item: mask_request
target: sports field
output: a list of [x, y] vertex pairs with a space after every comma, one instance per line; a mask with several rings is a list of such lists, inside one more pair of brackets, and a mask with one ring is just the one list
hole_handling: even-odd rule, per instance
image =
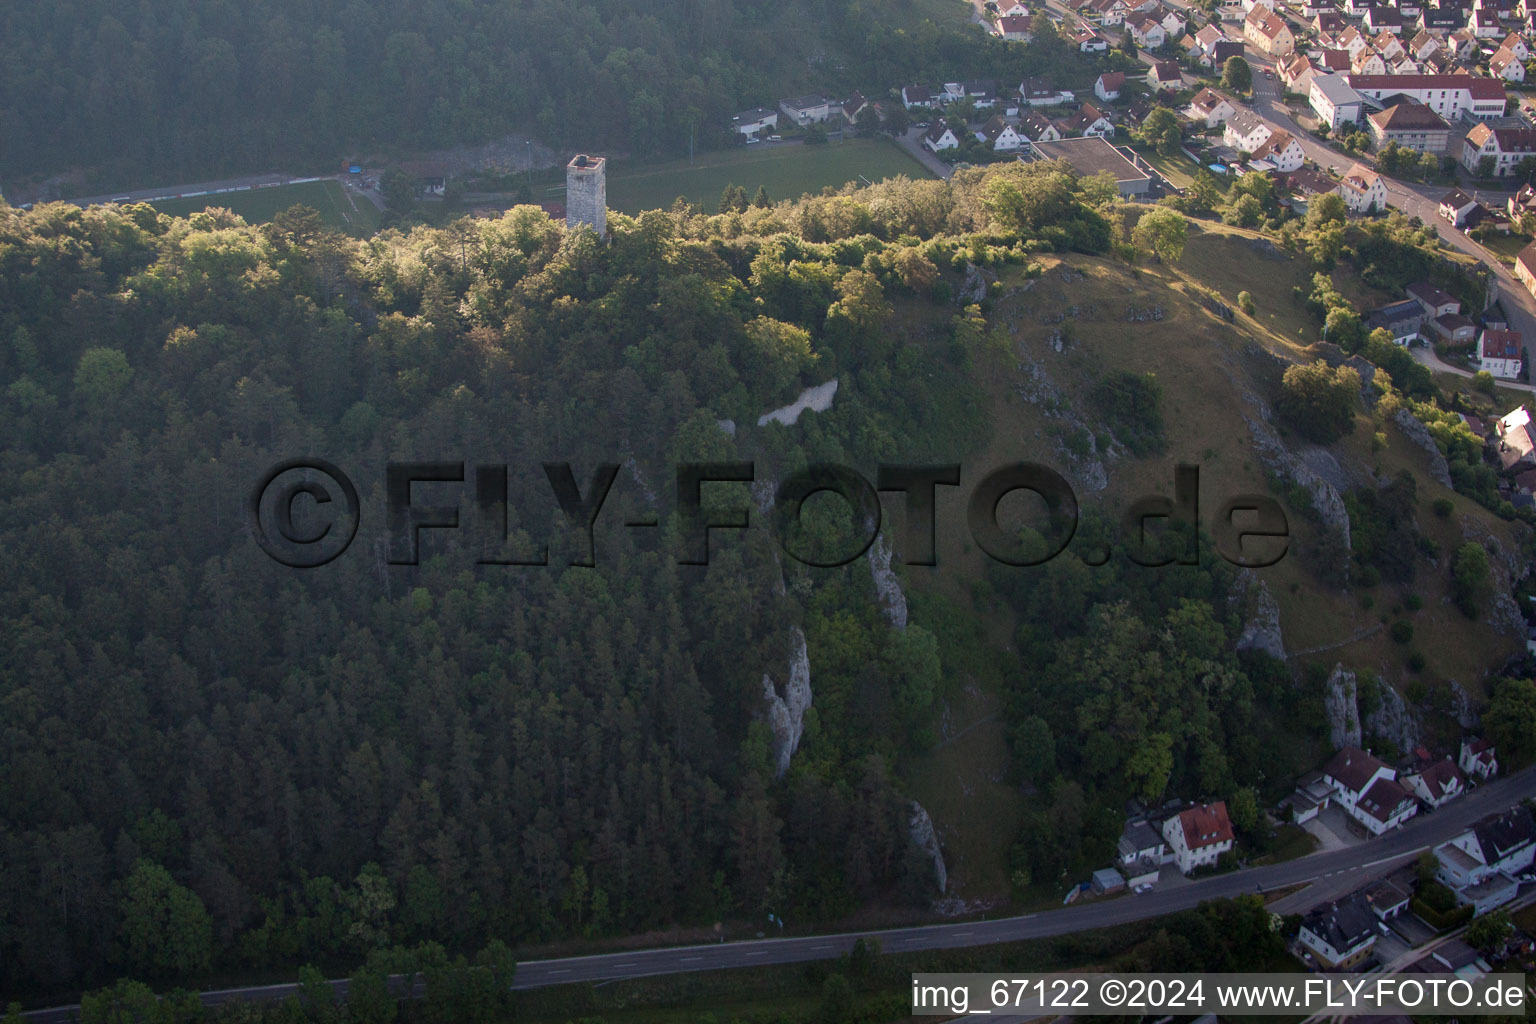
[[158, 210], [176, 216], [184, 216], [211, 207], [227, 208], [252, 224], [269, 221], [277, 213], [295, 205], [306, 205], [315, 209], [326, 223], [338, 229], [360, 235], [370, 234], [377, 229], [378, 215], [376, 208], [365, 199], [354, 200], [337, 180], [317, 181], [193, 197], [157, 201], [152, 204]]
[[660, 164], [634, 165], [610, 164], [607, 191], [609, 207], [627, 213], [670, 207], [680, 195], [713, 213], [723, 189], [732, 184], [744, 186], [750, 195], [763, 185], [772, 199], [779, 200], [864, 178], [873, 181], [898, 175], [920, 178], [932, 177], [926, 168], [892, 142], [875, 139], [858, 139], [819, 145], [789, 144], [761, 144], [698, 155], [691, 168], [687, 159]]

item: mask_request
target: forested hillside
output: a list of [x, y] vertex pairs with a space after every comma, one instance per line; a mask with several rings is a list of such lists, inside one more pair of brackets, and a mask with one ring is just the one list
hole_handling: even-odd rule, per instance
[[655, 0], [637, 4], [464, 2], [298, 3], [287, 0], [184, 0], [135, 6], [103, 0], [69, 0], [56, 4], [7, 4], [0, 14], [6, 58], [0, 64], [0, 184], [84, 168], [102, 188], [307, 165], [328, 168], [361, 149], [435, 148], [523, 131], [546, 144], [639, 154], [687, 151], [690, 135], [706, 147], [725, 141], [729, 116], [737, 110], [810, 89], [869, 90], [872, 97], [915, 77], [1002, 77], [1012, 82], [1070, 56], [1049, 39], [1029, 55], [961, 22], [965, 7], [957, 0], [955, 25], [924, 22], [909, 0], [880, 8], [849, 0], [791, 2]]
[[[282, 972], [307, 962], [348, 967], [374, 949], [433, 940], [455, 949], [620, 935], [673, 925], [757, 929], [769, 912], [804, 926], [869, 907], [925, 907], [935, 894], [931, 859], [908, 835], [910, 771], [937, 739], [942, 710], [984, 670], [1000, 679], [1012, 762], [997, 777], [1029, 797], [1023, 821], [993, 824], [1014, 847], [1013, 887], [1045, 891], [1109, 857], [1125, 799], [1172, 793], [1253, 800], [1273, 766], [1263, 747], [1317, 728], [1318, 694], [1303, 699], [1273, 659], [1233, 650], [1243, 623], [1227, 565], [1093, 568], [1107, 519], [1090, 510], [1071, 552], [1037, 572], [939, 576], [901, 629], [886, 617], [867, 561], [815, 571], [782, 557], [764, 530], [713, 535], [707, 569], [678, 565], [672, 472], [677, 461], [751, 459], [769, 484], [805, 463], [952, 462], [978, 456], [995, 438], [1043, 452], [993, 388], [1024, 367], [978, 267], [1033, 286], [1049, 250], [1136, 259], [1113, 185], [1039, 163], [960, 172], [952, 182], [896, 180], [739, 213], [611, 215], [609, 241], [553, 223], [537, 208], [358, 241], [327, 232], [303, 209], [253, 228], [218, 210], [175, 220], [145, 207], [0, 209], [0, 534], [6, 550], [0, 599], [0, 992], [61, 991], [129, 975], [163, 984], [231, 970]], [[389, 460], [507, 464], [513, 540], [550, 538], [550, 567], [477, 566], [472, 543], [428, 537], [420, 567], [388, 565], [383, 470]], [[362, 491], [363, 527], [351, 551], [313, 571], [282, 567], [257, 548], [244, 514], [248, 490], [278, 461], [305, 454], [344, 466]], [[1216, 414], [1216, 392], [1166, 398], [1153, 377], [1107, 372], [1079, 411], [1092, 422], [1057, 451], [1113, 453], [1123, 471], [1212, 441], [1164, 426]], [[570, 460], [580, 481], [601, 461], [623, 464], [599, 526], [596, 568], [568, 568], [574, 551], [537, 463]], [[815, 696], [787, 774], [777, 774], [763, 675], [785, 682], [799, 630], [805, 634]], [[1242, 338], [1180, 293], [1148, 278], [1188, 341], [1235, 353]], [[789, 425], [757, 426], [761, 414], [836, 376], [836, 402]], [[1164, 210], [1162, 252], [1177, 259], [1183, 219]], [[719, 484], [719, 501], [747, 504], [747, 486]], [[840, 524], [813, 510], [812, 529], [835, 536]], [[1002, 615], [1006, 643], [978, 639]], [[658, 530], [621, 528], [654, 514]]]

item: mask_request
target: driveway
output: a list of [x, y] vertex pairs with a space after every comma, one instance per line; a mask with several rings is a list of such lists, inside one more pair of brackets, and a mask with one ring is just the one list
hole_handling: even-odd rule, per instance
[[940, 179], [947, 180], [952, 176], [953, 167], [939, 158], [921, 142], [926, 130], [911, 126], [906, 133], [896, 139], [899, 145]]
[[1368, 841], [1351, 827], [1351, 823], [1343, 810], [1336, 804], [1331, 803], [1328, 807], [1303, 827], [1320, 841], [1320, 850], [1327, 851], [1357, 846]]

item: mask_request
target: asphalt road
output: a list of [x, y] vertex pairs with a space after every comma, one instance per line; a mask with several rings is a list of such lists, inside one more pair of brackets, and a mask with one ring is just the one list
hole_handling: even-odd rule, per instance
[[[683, 973], [833, 959], [846, 953], [858, 938], [877, 941], [882, 951], [905, 953], [976, 946], [1038, 938], [1119, 925], [1195, 907], [1199, 902], [1321, 880], [1331, 892], [1351, 875], [1363, 885], [1425, 849], [1446, 841], [1480, 818], [1536, 795], [1535, 767], [1483, 786], [1437, 811], [1414, 818], [1391, 834], [1358, 846], [1320, 853], [1280, 864], [1217, 875], [1172, 888], [995, 920], [967, 921], [867, 932], [753, 940], [621, 952], [519, 963], [514, 989], [525, 989]], [[201, 998], [209, 1005], [245, 1000], [279, 1000], [296, 993], [296, 985], [285, 984], [204, 992]], [[77, 1005], [31, 1011], [23, 1016], [36, 1024], [67, 1024], [77, 1019]], [[338, 980], [332, 985], [344, 996], [347, 982]]]

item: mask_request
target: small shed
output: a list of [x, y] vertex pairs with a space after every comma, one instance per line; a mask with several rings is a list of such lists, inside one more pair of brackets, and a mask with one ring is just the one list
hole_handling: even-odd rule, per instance
[[1091, 883], [1093, 892], [1103, 894], [1123, 891], [1126, 887], [1125, 879], [1118, 870], [1112, 868], [1098, 869], [1093, 873]]

